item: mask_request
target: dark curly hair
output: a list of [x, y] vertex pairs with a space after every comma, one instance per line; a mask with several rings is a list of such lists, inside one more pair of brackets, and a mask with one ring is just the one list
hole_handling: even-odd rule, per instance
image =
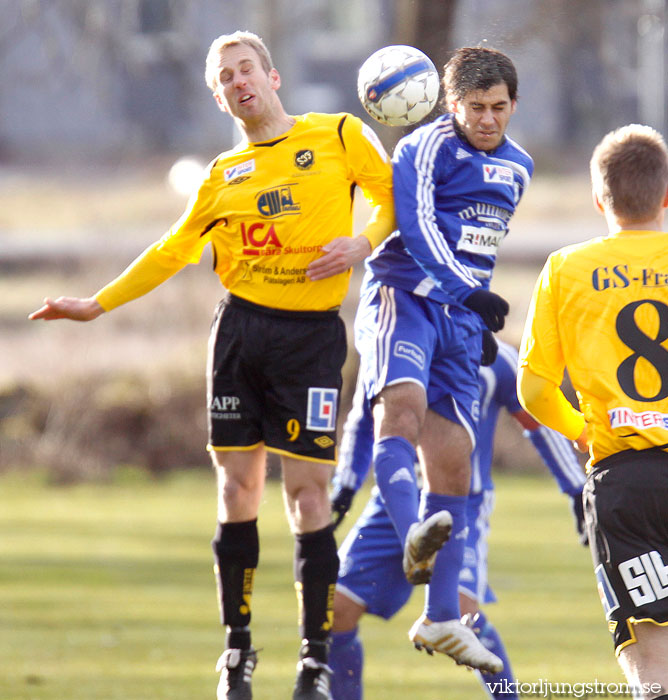
[[444, 67], [443, 86], [446, 95], [450, 94], [460, 99], [473, 90], [481, 90], [485, 91], [498, 84], [505, 83], [511, 100], [517, 99], [518, 79], [516, 69], [510, 58], [498, 50], [482, 47], [463, 47], [456, 50]]

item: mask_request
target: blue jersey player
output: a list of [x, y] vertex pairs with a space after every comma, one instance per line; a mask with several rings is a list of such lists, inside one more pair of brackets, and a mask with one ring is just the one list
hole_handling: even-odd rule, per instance
[[[481, 643], [504, 662], [504, 671], [494, 676], [480, 677], [484, 688], [495, 697], [493, 688], [508, 688], [503, 680], [514, 681], [503, 643], [479, 605], [497, 600], [487, 583], [487, 543], [490, 516], [494, 501], [494, 488], [491, 472], [494, 435], [501, 408], [507, 410], [520, 424], [564, 492], [570, 496], [579, 534], [583, 534], [582, 490], [585, 479], [583, 471], [569, 441], [559, 434], [539, 425], [520, 406], [516, 392], [517, 351], [500, 341], [498, 356], [491, 366], [481, 368], [479, 373], [480, 413], [477, 444], [472, 456], [472, 471], [467, 509], [469, 527], [458, 584], [461, 611]], [[339, 549], [340, 570], [334, 604], [334, 631], [329, 661], [333, 670], [332, 691], [334, 700], [361, 700], [363, 651], [358, 632], [359, 619], [365, 612], [388, 619], [398, 612], [409, 599], [413, 587], [405, 578], [402, 566], [403, 550], [378, 489], [374, 488], [369, 502]], [[350, 506], [354, 494], [364, 482], [370, 465], [373, 439], [373, 424], [369, 404], [359, 383], [353, 406], [345, 425], [342, 447], [332, 493], [333, 508], [340, 520]], [[509, 700], [518, 696], [506, 694], [497, 697]]]
[[[509, 305], [488, 289], [498, 247], [534, 169], [531, 157], [504, 133], [517, 102], [517, 73], [509, 58], [496, 50], [478, 47], [459, 48], [445, 66], [443, 82], [448, 113], [401, 139], [393, 157], [395, 211], [399, 229], [368, 260], [355, 322], [355, 337], [365, 394], [373, 407], [375, 434], [373, 463], [376, 480], [393, 524], [404, 547], [403, 569], [410, 584], [427, 583], [424, 612], [408, 634], [417, 648], [446, 653], [458, 663], [492, 673], [501, 670], [502, 661], [483, 647], [469, 628], [460, 623], [457, 581], [464, 554], [467, 497], [470, 483], [470, 457], [476, 442], [476, 423], [479, 410], [478, 371], [483, 352], [491, 360], [496, 347], [492, 333], [502, 328]], [[421, 498], [413, 475], [418, 449], [425, 480]]]

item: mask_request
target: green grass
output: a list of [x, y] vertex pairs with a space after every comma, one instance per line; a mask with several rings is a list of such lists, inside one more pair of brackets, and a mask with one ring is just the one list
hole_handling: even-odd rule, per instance
[[[215, 490], [211, 473], [189, 471], [157, 482], [132, 472], [110, 485], [48, 486], [40, 476], [11, 474], [0, 479], [0, 697], [4, 700], [186, 700], [215, 697], [216, 676], [213, 669], [222, 646], [209, 542], [214, 530]], [[515, 676], [524, 682], [621, 682], [595, 588], [588, 551], [577, 544], [566, 499], [548, 479], [505, 477], [498, 479], [498, 500], [492, 528], [490, 577], [500, 602], [487, 609], [509, 648]], [[297, 651], [296, 606], [292, 585], [292, 548], [277, 484], [269, 484], [261, 514], [261, 560], [254, 598], [254, 641], [262, 650], [254, 681], [255, 700], [291, 698]], [[417, 590], [409, 605], [390, 623], [368, 618], [362, 626], [366, 652], [366, 700], [469, 700], [484, 697], [474, 675], [443, 657], [416, 653], [405, 635], [421, 608], [422, 590]], [[364, 503], [358, 497], [356, 513]]]

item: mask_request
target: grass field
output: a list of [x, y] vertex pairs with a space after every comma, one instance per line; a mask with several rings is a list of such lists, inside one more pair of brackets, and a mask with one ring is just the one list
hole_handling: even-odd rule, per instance
[[[209, 542], [214, 530], [214, 477], [206, 471], [181, 472], [158, 482], [136, 471], [121, 471], [113, 484], [52, 487], [37, 473], [1, 477], [0, 544], [0, 696], [4, 700], [188, 700], [215, 697], [215, 662], [222, 649]], [[491, 582], [501, 602], [487, 609], [509, 647], [515, 676], [522, 682], [621, 682], [593, 581], [588, 551], [577, 544], [566, 499], [547, 478], [504, 476], [498, 479], [498, 496], [491, 537]], [[296, 606], [292, 586], [292, 543], [284, 520], [278, 485], [269, 483], [261, 514], [261, 558], [254, 599], [254, 641], [262, 649], [254, 683], [255, 700], [291, 698], [297, 651]], [[418, 589], [406, 609], [390, 623], [368, 618], [362, 628], [366, 651], [366, 700], [470, 700], [485, 697], [474, 675], [442, 656], [429, 657], [412, 649], [405, 633], [421, 609], [422, 591]], [[354, 512], [364, 504], [360, 494]]]

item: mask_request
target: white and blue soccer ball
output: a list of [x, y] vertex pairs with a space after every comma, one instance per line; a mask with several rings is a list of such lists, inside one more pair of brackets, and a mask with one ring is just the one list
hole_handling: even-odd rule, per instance
[[359, 69], [357, 86], [359, 98], [365, 110], [377, 121], [390, 126], [406, 126], [418, 122], [429, 114], [437, 102], [439, 91], [439, 75], [433, 63], [426, 54], [414, 47], [406, 45], [392, 45], [380, 49], [368, 57]]

